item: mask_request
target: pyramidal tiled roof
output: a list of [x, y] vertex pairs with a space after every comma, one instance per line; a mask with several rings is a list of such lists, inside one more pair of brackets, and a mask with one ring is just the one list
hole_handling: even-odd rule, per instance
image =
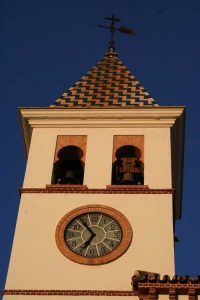
[[61, 97], [57, 99], [51, 107], [81, 108], [114, 108], [146, 106], [157, 106], [154, 100], [135, 77], [131, 73], [120, 60], [116, 52], [111, 49], [105, 54], [103, 59], [78, 81], [67, 91], [63, 93]]

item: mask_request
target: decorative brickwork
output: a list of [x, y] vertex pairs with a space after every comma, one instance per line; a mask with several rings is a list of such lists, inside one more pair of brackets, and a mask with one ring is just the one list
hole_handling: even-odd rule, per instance
[[171, 287], [169, 289], [169, 300], [176, 300], [177, 296], [176, 293], [176, 289]]
[[196, 300], [198, 295], [200, 295], [200, 276], [193, 277], [187, 276], [178, 276], [176, 275], [171, 278], [167, 275], [165, 275], [161, 278], [159, 274], [155, 273], [151, 273], [140, 271], [136, 271], [134, 276], [132, 278], [132, 284], [135, 296], [136, 295], [141, 299], [155, 299], [156, 295], [163, 294], [169, 294], [169, 300], [176, 300], [179, 295], [188, 295], [190, 300]]
[[189, 293], [188, 291], [189, 296], [189, 300], [197, 300], [197, 290], [194, 288], [189, 288]]
[[143, 190], [150, 190], [147, 185], [108, 185], [105, 187], [109, 190], [130, 190], [134, 191]]
[[116, 186], [112, 188], [104, 189], [90, 189], [83, 185], [52, 185], [52, 188], [49, 184], [46, 188], [24, 188], [20, 189], [20, 194], [25, 193], [67, 193], [88, 194], [172, 194], [174, 193], [174, 189], [146, 189], [142, 189], [141, 186], [136, 188], [131, 188], [129, 184], [129, 186], [120, 186], [118, 189], [117, 186]]
[[39, 295], [43, 296], [50, 295], [71, 296], [69, 295], [76, 296], [123, 296], [133, 296], [135, 292], [131, 291], [109, 290], [26, 290], [20, 289], [16, 290], [5, 290], [7, 289], [3, 290], [3, 295]]
[[144, 106], [155, 106], [156, 104], [154, 100], [139, 82], [119, 59], [117, 53], [110, 49], [105, 55], [103, 59], [96, 65], [84, 76], [71, 87], [68, 91], [64, 92], [60, 98], [55, 101], [54, 105], [51, 105], [51, 107], [81, 108], [111, 108], [133, 107]]
[[156, 295], [157, 297], [156, 291], [157, 290], [153, 287], [149, 289], [149, 299], [152, 300], [156, 300]]
[[67, 190], [65, 189], [72, 190], [88, 190], [88, 187], [86, 185], [76, 184], [47, 184], [46, 187], [48, 189], [62, 189]]

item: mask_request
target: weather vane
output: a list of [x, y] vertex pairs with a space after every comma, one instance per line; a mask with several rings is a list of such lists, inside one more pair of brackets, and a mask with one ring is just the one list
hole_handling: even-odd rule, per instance
[[98, 27], [105, 28], [109, 30], [111, 34], [109, 44], [109, 49], [115, 49], [114, 33], [117, 31], [122, 32], [120, 33], [134, 34], [136, 33], [135, 30], [125, 27], [126, 26], [115, 27], [115, 22], [120, 22], [121, 20], [114, 17], [116, 16], [112, 15], [111, 17], [106, 17], [103, 19], [110, 20], [111, 20], [111, 24], [110, 26], [98, 25], [97, 25]]

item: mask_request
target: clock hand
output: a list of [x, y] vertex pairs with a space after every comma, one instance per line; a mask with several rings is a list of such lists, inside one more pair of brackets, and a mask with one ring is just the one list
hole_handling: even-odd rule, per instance
[[81, 221], [83, 225], [91, 234], [90, 238], [85, 242], [84, 248], [85, 248], [90, 245], [93, 239], [96, 235], [93, 231], [87, 224], [84, 220], [81, 220]]
[[88, 246], [89, 246], [93, 239], [96, 235], [95, 233], [92, 233], [89, 239], [85, 242], [84, 249]]
[[92, 230], [87, 224], [85, 221], [81, 220], [81, 221], [84, 226], [85, 227], [86, 227], [91, 234], [95, 236], [97, 235], [92, 231]]

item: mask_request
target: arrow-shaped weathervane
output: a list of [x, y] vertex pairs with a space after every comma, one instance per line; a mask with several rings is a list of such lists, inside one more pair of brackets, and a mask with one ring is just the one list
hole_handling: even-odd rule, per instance
[[122, 32], [120, 33], [134, 34], [136, 33], [135, 30], [128, 28], [124, 26], [119, 27], [115, 27], [115, 22], [120, 22], [121, 20], [114, 17], [116, 16], [112, 15], [111, 17], [105, 17], [106, 20], [110, 20], [111, 21], [111, 25], [110, 26], [98, 25], [97, 26], [99, 27], [108, 29], [110, 31], [111, 35], [109, 43], [109, 49], [115, 49], [114, 33], [117, 31]]

